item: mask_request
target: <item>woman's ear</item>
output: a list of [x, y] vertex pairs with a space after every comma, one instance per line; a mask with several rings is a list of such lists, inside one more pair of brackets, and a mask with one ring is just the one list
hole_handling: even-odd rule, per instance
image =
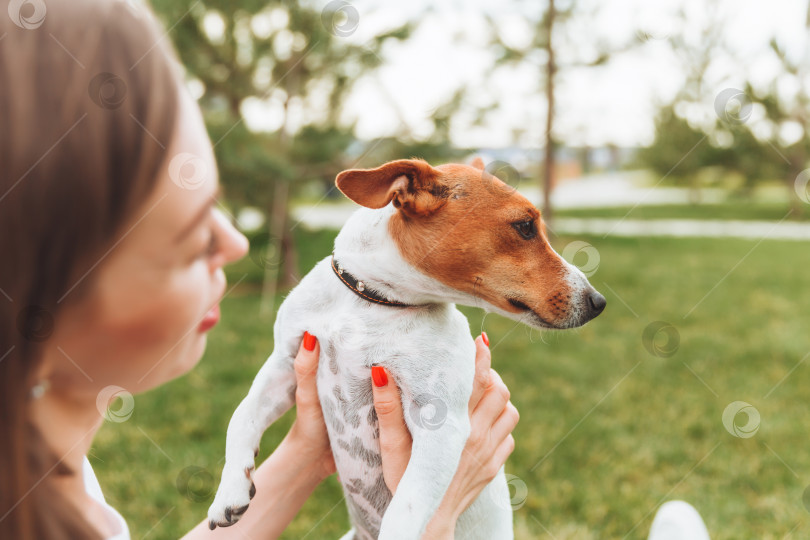
[[406, 214], [413, 216], [430, 214], [441, 206], [446, 198], [440, 195], [446, 191], [441, 189], [440, 182], [441, 173], [422, 160], [397, 160], [385, 164], [375, 169], [354, 169], [341, 172], [336, 179], [336, 184], [339, 190], [356, 203], [369, 208], [383, 208], [393, 200], [394, 206]]

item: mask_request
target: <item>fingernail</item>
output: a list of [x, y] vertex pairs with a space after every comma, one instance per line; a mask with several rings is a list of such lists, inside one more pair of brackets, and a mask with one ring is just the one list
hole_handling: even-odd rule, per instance
[[487, 334], [484, 330], [481, 335], [484, 343], [488, 348], [489, 346], [489, 339]]
[[372, 366], [372, 378], [375, 386], [379, 388], [387, 385], [388, 381], [387, 375], [385, 369], [381, 366]]
[[308, 351], [313, 351], [315, 347], [316, 340], [315, 336], [311, 335], [310, 333], [305, 331], [303, 342], [304, 348]]

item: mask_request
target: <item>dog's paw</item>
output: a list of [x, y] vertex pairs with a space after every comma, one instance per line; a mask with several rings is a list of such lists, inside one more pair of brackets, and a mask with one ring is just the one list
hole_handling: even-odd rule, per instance
[[222, 479], [213, 502], [208, 511], [209, 528], [213, 531], [217, 526], [226, 527], [236, 524], [248, 508], [250, 500], [255, 496], [256, 489], [252, 479], [253, 465], [236, 469], [230, 468], [227, 463], [223, 470]]

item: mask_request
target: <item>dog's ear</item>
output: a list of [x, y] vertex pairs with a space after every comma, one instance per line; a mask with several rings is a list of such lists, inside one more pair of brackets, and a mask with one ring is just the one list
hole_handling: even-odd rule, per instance
[[353, 201], [363, 206], [376, 209], [384, 207], [393, 200], [394, 205], [404, 213], [413, 216], [430, 214], [442, 206], [446, 198], [446, 192], [438, 182], [440, 172], [421, 160], [397, 160], [385, 164], [375, 169], [354, 169], [341, 172], [336, 179], [337, 188]]
[[485, 170], [485, 165], [483, 161], [480, 157], [476, 156], [472, 161], [470, 165], [475, 168], [481, 170]]

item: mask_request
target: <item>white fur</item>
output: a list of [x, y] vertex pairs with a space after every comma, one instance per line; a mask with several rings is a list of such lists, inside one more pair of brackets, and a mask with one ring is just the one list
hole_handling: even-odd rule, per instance
[[[225, 464], [220, 485], [208, 515], [211, 521], [221, 526], [237, 521], [239, 516], [226, 517], [226, 508], [238, 509], [248, 504], [251, 482], [244, 472], [254, 466], [254, 452], [265, 429], [294, 404], [295, 379], [293, 361], [305, 330], [317, 337], [321, 350], [316, 381], [334, 455], [354, 528], [345, 538], [419, 539], [454, 475], [469, 432], [468, 403], [474, 375], [475, 347], [466, 318], [454, 307], [454, 302], [486, 308], [518, 320], [522, 319], [451, 288], [415, 269], [404, 260], [388, 231], [388, 220], [396, 210], [390, 205], [381, 210], [359, 209], [348, 221], [335, 241], [335, 256], [344, 268], [386, 297], [422, 307], [398, 308], [373, 304], [358, 297], [339, 281], [330, 266], [330, 256], [320, 261], [282, 303], [275, 324], [275, 350], [261, 368], [247, 396], [237, 408], [228, 427]], [[413, 438], [412, 457], [393, 499], [382, 481], [379, 453], [378, 429], [372, 403], [370, 369], [372, 364], [384, 366], [401, 390], [405, 418]], [[458, 520], [456, 538], [491, 540], [513, 538], [508, 488], [502, 471]]]

